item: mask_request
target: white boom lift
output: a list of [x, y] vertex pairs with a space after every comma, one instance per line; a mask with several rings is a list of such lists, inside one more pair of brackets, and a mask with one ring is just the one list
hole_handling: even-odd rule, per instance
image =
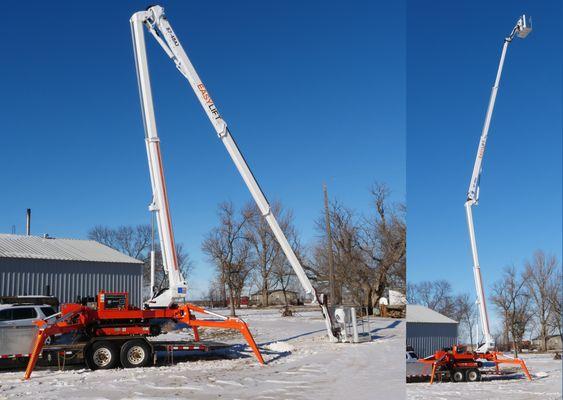
[[465, 204], [466, 214], [473, 260], [474, 268], [474, 277], [480, 314], [481, 324], [485, 342], [478, 347], [477, 352], [485, 353], [495, 348], [495, 342], [490, 331], [489, 322], [478, 256], [473, 220], [472, 207], [478, 204], [480, 178], [482, 171], [482, 164], [491, 120], [502, 72], [508, 46], [515, 37], [525, 38], [532, 31], [531, 20], [523, 14], [519, 19], [508, 37], [505, 38], [495, 81], [491, 94], [479, 144]]
[[210, 121], [247, 186], [261, 213], [266, 220], [305, 290], [322, 309], [325, 319], [327, 332], [330, 340], [335, 342], [339, 340], [338, 329], [333, 327], [332, 321], [323, 296], [316, 292], [271, 210], [269, 203], [246, 162], [220, 113], [189, 59], [166, 17], [163, 7], [156, 5], [134, 14], [130, 20], [135, 53], [136, 64], [146, 138], [146, 144], [153, 194], [153, 201], [149, 208], [156, 213], [159, 237], [164, 267], [169, 279], [169, 288], [157, 293], [148, 301], [147, 306], [151, 308], [159, 308], [186, 301], [187, 285], [179, 269], [176, 253], [161, 155], [153, 105], [143, 26], [148, 30], [172, 60], [180, 72], [188, 81]]

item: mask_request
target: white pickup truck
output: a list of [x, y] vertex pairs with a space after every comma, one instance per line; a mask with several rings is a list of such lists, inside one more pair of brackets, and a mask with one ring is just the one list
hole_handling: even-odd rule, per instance
[[409, 363], [414, 363], [418, 362], [418, 357], [415, 352], [411, 350], [412, 351], [407, 350], [406, 353], [406, 362]]
[[37, 328], [34, 324], [34, 321], [45, 319], [57, 313], [52, 306], [45, 304], [38, 305], [32, 304], [0, 304], [0, 359], [19, 359], [28, 357], [37, 332]]
[[33, 322], [41, 319], [44, 319], [56, 313], [56, 311], [49, 305], [44, 304], [40, 305], [14, 304], [0, 304], [0, 327], [11, 326], [34, 326]]

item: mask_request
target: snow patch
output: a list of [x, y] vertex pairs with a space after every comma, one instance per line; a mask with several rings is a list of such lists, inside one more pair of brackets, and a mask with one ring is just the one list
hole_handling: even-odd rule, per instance
[[533, 399], [552, 400], [561, 400], [562, 386], [562, 374], [561, 361], [553, 360], [553, 356], [548, 354], [538, 354], [522, 353], [519, 358], [524, 359], [529, 370], [533, 377], [532, 381], [528, 381], [520, 369], [505, 368], [506, 372], [514, 370], [514, 373], [508, 374], [503, 377], [494, 378], [485, 376], [483, 382], [473, 383], [441, 383], [430, 385], [426, 382], [422, 383], [407, 383], [407, 399], [412, 400], [423, 400], [446, 399], [454, 398], [458, 400], [492, 399], [499, 400], [529, 400]]
[[[348, 400], [383, 399], [405, 399], [404, 372], [404, 324], [389, 326], [390, 320], [374, 318], [370, 324], [380, 332], [382, 343], [348, 344], [328, 343], [324, 322], [318, 310], [311, 311], [303, 307], [292, 319], [279, 317], [279, 311], [274, 309], [246, 309], [240, 311], [240, 317], [247, 321], [259, 346], [264, 349], [267, 365], [258, 364], [242, 336], [237, 331], [230, 335], [211, 329], [201, 329], [203, 340], [217, 340], [238, 345], [232, 348], [208, 353], [206, 357], [190, 356], [175, 358], [176, 364], [170, 366], [162, 356], [157, 366], [144, 368], [88, 371], [82, 366], [69, 366], [63, 371], [57, 371], [57, 367], [37, 368], [30, 381], [21, 382], [23, 370], [0, 370], [0, 399], [26, 399], [59, 400], [64, 398], [86, 400], [132, 399], [163, 400], [184, 398], [192, 400], [229, 399], [249, 400], [260, 399], [278, 400], [283, 399], [344, 399]], [[545, 368], [531, 368], [535, 373], [545, 369], [551, 376], [535, 381], [547, 384], [561, 379], [560, 364], [549, 361]], [[162, 339], [192, 339], [192, 331], [179, 330], [162, 335]], [[499, 400], [496, 396], [474, 396], [469, 400], [492, 398]], [[550, 393], [541, 400], [562, 400]], [[385, 368], [371, 367], [384, 362]], [[445, 396], [434, 396], [429, 399], [450, 398]], [[228, 310], [222, 310], [221, 314], [228, 314]], [[517, 400], [530, 400], [522, 397]]]
[[294, 346], [286, 342], [282, 342], [278, 341], [265, 346], [264, 347], [269, 350], [276, 352], [291, 352], [294, 350]]

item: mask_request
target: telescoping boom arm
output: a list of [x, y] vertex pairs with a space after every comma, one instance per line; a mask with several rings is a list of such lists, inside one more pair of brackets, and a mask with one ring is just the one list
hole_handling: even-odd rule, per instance
[[[169, 214], [155, 123], [150, 84], [143, 31], [144, 25], [175, 64], [178, 70], [188, 81], [215, 130], [225, 147], [248, 188], [261, 213], [266, 220], [298, 278], [305, 291], [322, 307], [326, 322], [326, 326], [329, 337], [332, 341], [338, 341], [323, 296], [319, 296], [311, 283], [276, 219], [264, 194], [239, 149], [225, 122], [219, 112], [207, 89], [201, 80], [174, 32], [164, 13], [164, 9], [159, 6], [152, 6], [148, 10], [135, 13], [131, 19], [132, 32], [135, 48], [140, 91], [145, 119], [145, 129], [147, 133], [147, 148], [149, 152], [149, 164], [151, 160], [151, 154], [156, 154], [157, 160], [151, 164], [151, 178], [154, 190], [163, 192], [155, 197], [159, 228], [159, 233], [164, 230], [164, 241], [171, 240], [167, 245], [171, 253], [173, 250], [172, 229], [170, 225]], [[176, 274], [177, 269], [173, 263], [167, 266], [169, 273]], [[161, 235], [161, 243], [164, 249], [163, 237]], [[167, 208], [165, 212], [159, 214], [163, 208]], [[163, 179], [158, 178], [159, 173]], [[154, 143], [153, 147], [148, 145]]]
[[[148, 160], [153, 199], [149, 209], [156, 214], [157, 226], [161, 250], [163, 267], [168, 276], [169, 287], [162, 292], [154, 294], [152, 298], [147, 302], [147, 306], [155, 308], [166, 307], [172, 304], [186, 302], [187, 286], [179, 268], [172, 225], [161, 152], [155, 117], [144, 35], [141, 16], [146, 13], [135, 13], [131, 20], [131, 24], [136, 66], [145, 133], [145, 141]], [[154, 254], [151, 251], [151, 285], [153, 283]]]
[[492, 116], [508, 46], [516, 36], [524, 39], [531, 32], [531, 20], [522, 14], [509, 36], [505, 38], [495, 81], [493, 86], [480, 140], [465, 204], [466, 214], [474, 267], [474, 277], [479, 307], [481, 323], [484, 337], [484, 342], [476, 351], [484, 353], [495, 348], [495, 343], [490, 331], [489, 322], [479, 262], [473, 221], [472, 206], [477, 205], [479, 196], [479, 186], [482, 169], [482, 163]]

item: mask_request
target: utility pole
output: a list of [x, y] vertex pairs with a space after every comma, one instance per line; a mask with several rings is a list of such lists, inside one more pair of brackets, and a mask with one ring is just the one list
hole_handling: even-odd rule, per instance
[[325, 214], [325, 222], [327, 234], [327, 250], [329, 270], [330, 303], [333, 306], [340, 302], [339, 301], [336, 296], [335, 284], [334, 279], [334, 262], [332, 248], [332, 237], [330, 219], [330, 215], [328, 199], [327, 187], [325, 183], [323, 183], [324, 202]]

